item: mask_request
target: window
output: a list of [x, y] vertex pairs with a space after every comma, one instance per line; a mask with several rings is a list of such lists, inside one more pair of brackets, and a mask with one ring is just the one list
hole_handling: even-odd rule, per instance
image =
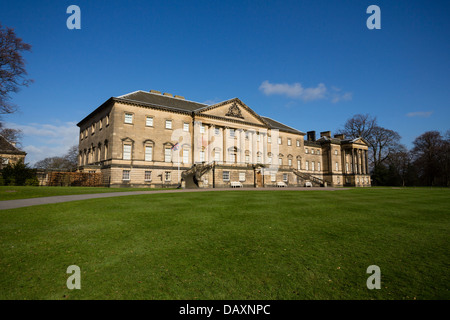
[[260, 134], [257, 133], [256, 136], [256, 141], [260, 141]]
[[205, 127], [206, 126], [202, 125], [200, 127], [200, 133], [204, 134], [205, 132]]
[[338, 163], [337, 161], [335, 164], [335, 170], [338, 171], [339, 170]]
[[290, 146], [292, 145], [292, 142], [290, 138], [288, 138], [287, 141], [287, 145]]
[[249, 133], [247, 130], [245, 133], [245, 139], [247, 139], [248, 141], [249, 137]]
[[166, 120], [165, 123], [165, 128], [168, 129], [172, 129], [172, 120]]
[[166, 171], [164, 175], [165, 181], [167, 182], [171, 181], [171, 173], [170, 171]]
[[184, 123], [183, 126], [183, 131], [188, 132], [189, 132], [189, 123]]
[[106, 117], [106, 126], [110, 125], [109, 124], [109, 116], [110, 118], [109, 113]]
[[338, 155], [338, 151], [336, 150], [334, 150], [334, 154], [337, 155]]
[[288, 159], [288, 165], [291, 166], [292, 166], [292, 159]]
[[283, 175], [283, 180], [284, 182], [288, 182], [288, 175], [289, 174], [285, 173]]
[[95, 132], [95, 124], [96, 123], [92, 124], [91, 129], [91, 134], [94, 134]]
[[200, 162], [205, 162], [205, 152], [206, 151], [202, 150], [200, 152]]
[[311, 162], [311, 171], [315, 171], [315, 162], [313, 162], [315, 161]]
[[306, 147], [305, 152], [307, 155], [309, 152], [309, 151]]
[[147, 116], [146, 119], [146, 126], [153, 127], [153, 117], [151, 117]]
[[249, 155], [246, 155], [245, 158], [245, 163], [249, 163], [250, 162], [250, 158]]
[[165, 150], [164, 156], [165, 162], [171, 162], [172, 160], [172, 154], [171, 150], [172, 151], [170, 147], [166, 147]]
[[300, 140], [297, 140], [296, 143], [297, 147], [300, 147]]
[[228, 171], [223, 171], [223, 181], [229, 181], [230, 179], [230, 172]]
[[152, 171], [145, 171], [144, 180], [146, 181], [150, 181], [152, 180], [151, 175]]
[[102, 130], [103, 123], [102, 120], [103, 119], [99, 120], [99, 130]]
[[278, 144], [281, 145], [282, 143], [282, 139], [280, 136], [278, 139]]
[[183, 163], [188, 163], [189, 161], [189, 150], [185, 149], [183, 151]]
[[126, 145], [123, 145], [123, 160], [131, 160], [131, 154], [132, 146], [128, 144], [124, 144]]
[[312, 149], [311, 150], [311, 154], [314, 154], [314, 151], [316, 150]]
[[268, 143], [271, 143], [271, 136], [267, 136], [267, 139]]
[[319, 163], [321, 162], [317, 163], [317, 171], [321, 171], [321, 163]]
[[215, 134], [216, 136], [220, 135], [220, 129], [219, 128], [215, 128]]
[[214, 160], [215, 161], [220, 161], [220, 151], [215, 151]]
[[348, 174], [349, 170], [349, 164], [347, 161], [346, 166], [346, 171]]
[[231, 163], [235, 163], [236, 161], [236, 154], [233, 152], [231, 152], [229, 156], [229, 158]]
[[270, 176], [271, 174], [271, 182], [276, 182], [276, 173], [275, 172], [271, 172]]
[[257, 163], [261, 163], [262, 162], [262, 158], [261, 155], [257, 155]]
[[267, 159], [268, 164], [272, 164], [272, 156], [269, 156]]
[[130, 124], [134, 123], [133, 122], [133, 114], [129, 113], [125, 113], [125, 118], [124, 122]]
[[318, 150], [316, 150], [316, 154], [319, 155], [320, 153], [320, 151]]
[[130, 170], [123, 170], [122, 179], [122, 180], [127, 181], [131, 180], [130, 179]]
[[235, 129], [229, 129], [230, 137], [234, 138], [235, 136]]
[[301, 168], [301, 160], [297, 160], [297, 170], [300, 170]]
[[305, 163], [305, 170], [308, 171], [309, 171], [309, 163], [307, 160]]
[[281, 165], [283, 164], [283, 162], [282, 158], [279, 158], [278, 160], [278, 164]]
[[244, 181], [246, 180], [246, 176], [245, 172], [239, 172], [239, 181]]
[[152, 146], [145, 146], [145, 161], [152, 161], [152, 153], [153, 149]]

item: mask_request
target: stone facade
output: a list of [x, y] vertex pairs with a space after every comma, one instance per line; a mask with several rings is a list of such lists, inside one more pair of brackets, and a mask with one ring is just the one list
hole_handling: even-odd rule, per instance
[[342, 136], [331, 137], [330, 132], [322, 132], [320, 139], [315, 139], [315, 133], [309, 132], [306, 140], [306, 134], [269, 118], [260, 116], [237, 98], [212, 105], [207, 105], [186, 100], [182, 97], [153, 91], [149, 92], [137, 91], [126, 95], [109, 99], [80, 122], [79, 159], [79, 171], [103, 173], [104, 184], [115, 187], [133, 186], [144, 187], [174, 187], [181, 184], [182, 173], [197, 165], [211, 164], [198, 182], [199, 187], [229, 187], [235, 182], [239, 182], [245, 187], [258, 187], [282, 185], [303, 186], [309, 181], [316, 185], [341, 186], [371, 186], [367, 165], [367, 143], [362, 139], [349, 140]]
[[13, 165], [20, 161], [24, 162], [25, 160], [26, 152], [22, 151], [17, 148], [15, 143], [13, 142], [8, 141], [7, 139], [0, 135], [0, 169], [1, 169], [9, 164]]

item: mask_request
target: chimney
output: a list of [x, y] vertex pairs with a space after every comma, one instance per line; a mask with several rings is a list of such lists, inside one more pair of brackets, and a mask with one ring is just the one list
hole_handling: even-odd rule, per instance
[[150, 93], [157, 94], [161, 95], [161, 92], [156, 90], [150, 90]]
[[185, 100], [185, 97], [177, 95], [176, 95], [173, 97], [183, 100]]
[[164, 96], [172, 97], [173, 99], [173, 95], [170, 93], [163, 93]]
[[338, 139], [343, 140], [345, 139], [345, 135], [343, 134], [336, 134], [335, 133], [334, 138]]
[[325, 131], [320, 133], [321, 137], [326, 137], [331, 138], [331, 131]]
[[315, 141], [316, 139], [316, 132], [314, 131], [308, 131], [307, 134], [307, 141]]

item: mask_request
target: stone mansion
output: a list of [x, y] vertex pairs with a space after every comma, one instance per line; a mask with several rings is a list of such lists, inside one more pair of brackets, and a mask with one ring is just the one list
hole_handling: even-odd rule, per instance
[[368, 144], [363, 138], [347, 139], [342, 135], [331, 135], [330, 131], [321, 132], [318, 138], [314, 130], [304, 133], [270, 118], [261, 116], [237, 98], [210, 105], [189, 101], [181, 96], [153, 91], [138, 91], [117, 97], [111, 97], [77, 124], [80, 128], [78, 170], [85, 172], [101, 172], [104, 184], [113, 187], [133, 186], [138, 187], [163, 187], [190, 186], [208, 188], [237, 186], [252, 187], [281, 186], [352, 186], [365, 187], [371, 185], [368, 167]]

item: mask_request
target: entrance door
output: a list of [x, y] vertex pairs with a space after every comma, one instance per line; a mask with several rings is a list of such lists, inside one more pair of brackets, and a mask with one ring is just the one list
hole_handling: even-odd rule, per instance
[[261, 170], [257, 170], [256, 173], [256, 187], [263, 187], [263, 182]]

